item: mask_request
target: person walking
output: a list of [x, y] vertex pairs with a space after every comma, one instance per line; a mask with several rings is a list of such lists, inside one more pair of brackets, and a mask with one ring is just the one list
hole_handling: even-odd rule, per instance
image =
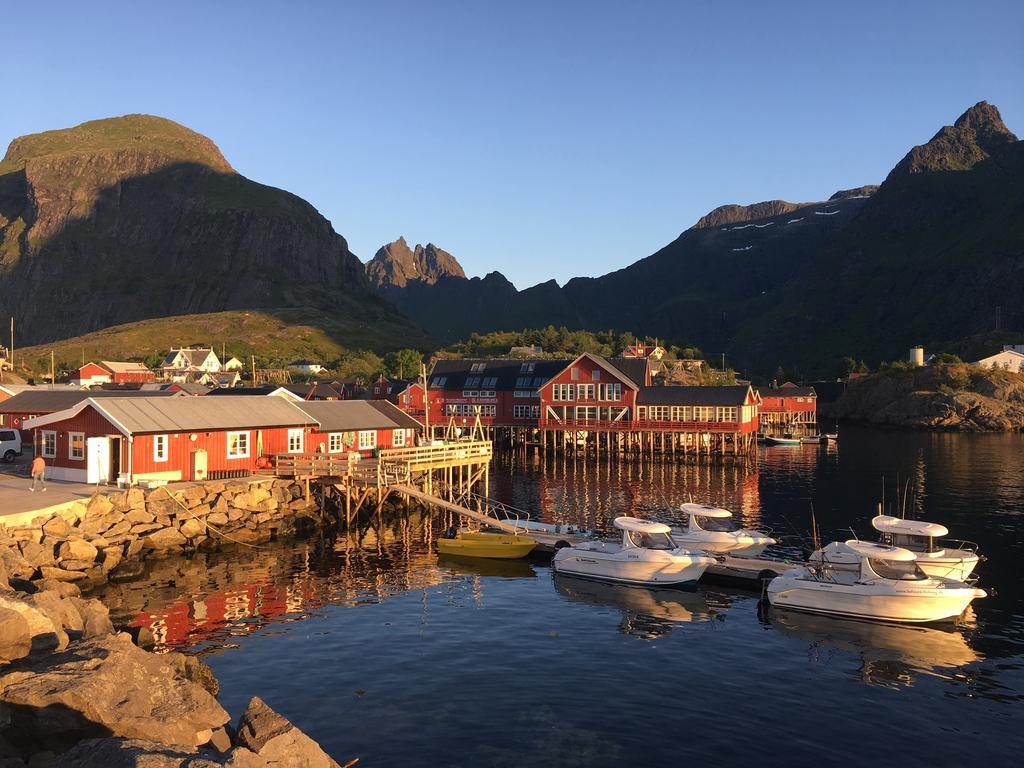
[[46, 465], [45, 461], [41, 455], [37, 455], [33, 460], [31, 466], [31, 471], [32, 483], [29, 489], [34, 492], [36, 489], [37, 480], [41, 484], [43, 493], [47, 490], [45, 482], [45, 471]]

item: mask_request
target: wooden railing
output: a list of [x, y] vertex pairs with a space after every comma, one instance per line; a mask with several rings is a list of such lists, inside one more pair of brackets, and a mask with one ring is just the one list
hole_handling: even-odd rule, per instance
[[544, 429], [592, 431], [641, 432], [685, 432], [689, 433], [710, 432], [755, 432], [758, 424], [754, 421], [742, 423], [732, 422], [690, 421], [686, 422], [653, 420], [615, 421], [584, 419], [570, 419], [560, 420], [549, 418], [540, 421], [539, 428]]
[[453, 466], [488, 463], [492, 457], [493, 449], [490, 441], [460, 441], [431, 446], [385, 449], [378, 450], [376, 458], [362, 458], [350, 461], [347, 454], [277, 454], [274, 459], [273, 475], [289, 477], [351, 477], [384, 485], [407, 482], [411, 472]]
[[448, 442], [440, 445], [387, 449], [379, 450], [378, 455], [380, 462], [401, 462], [413, 470], [471, 463], [482, 463], [490, 460], [493, 452], [492, 442], [476, 440]]

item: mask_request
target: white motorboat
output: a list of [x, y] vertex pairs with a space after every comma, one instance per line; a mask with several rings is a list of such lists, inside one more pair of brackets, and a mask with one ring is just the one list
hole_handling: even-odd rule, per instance
[[590, 535], [591, 531], [572, 524], [552, 524], [526, 518], [512, 517], [499, 519], [506, 527], [510, 525], [515, 527], [517, 533], [544, 533], [557, 534]]
[[[948, 529], [940, 524], [906, 519], [887, 515], [878, 515], [872, 519], [872, 525], [880, 534], [880, 543], [909, 550], [916, 555], [917, 564], [927, 575], [963, 581], [968, 579], [980, 560], [975, 545], [969, 542], [949, 542], [948, 546], [937, 539], [948, 535]], [[829, 557], [832, 568], [859, 569], [859, 559], [851, 553], [832, 552]], [[811, 555], [811, 560], [815, 560], [819, 553]]]
[[751, 529], [738, 529], [731, 523], [732, 513], [726, 509], [695, 503], [683, 503], [679, 509], [688, 516], [686, 527], [673, 527], [671, 531], [672, 538], [678, 545], [715, 554], [726, 554], [742, 557], [759, 557], [766, 547], [778, 543], [765, 532]]
[[648, 586], [694, 586], [707, 567], [717, 562], [703, 552], [695, 552], [683, 548], [673, 540], [670, 527], [665, 524], [624, 516], [614, 519], [614, 526], [623, 532], [621, 542], [593, 540], [558, 549], [552, 561], [554, 572], [612, 582]]
[[[926, 575], [918, 565], [915, 553], [899, 547], [851, 540], [844, 543], [834, 542], [816, 552], [807, 566], [788, 570], [767, 584], [768, 601], [774, 607], [892, 622], [923, 623], [954, 619], [962, 614], [973, 599], [987, 596], [985, 592], [960, 581]], [[836, 568], [831, 563], [837, 558], [841, 560], [857, 559], [858, 569]]]

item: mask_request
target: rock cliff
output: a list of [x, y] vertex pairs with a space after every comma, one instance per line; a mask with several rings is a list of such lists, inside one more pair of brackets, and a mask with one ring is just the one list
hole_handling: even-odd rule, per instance
[[888, 370], [850, 382], [844, 394], [831, 409], [830, 416], [901, 428], [961, 431], [1024, 431], [1024, 375], [998, 370], [994, 371], [963, 365], [940, 365], [910, 370], [902, 369]]
[[339, 292], [370, 297], [361, 262], [349, 250], [346, 242], [310, 204], [290, 193], [254, 182], [235, 172], [211, 140], [171, 121], [147, 115], [129, 115], [14, 139], [0, 165], [0, 302], [18, 320], [20, 340], [26, 343], [48, 341], [143, 318], [232, 309], [318, 305], [328, 307]]

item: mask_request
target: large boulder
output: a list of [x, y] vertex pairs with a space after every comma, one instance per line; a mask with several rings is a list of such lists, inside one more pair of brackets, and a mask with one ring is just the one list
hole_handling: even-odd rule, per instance
[[47, 565], [53, 565], [55, 561], [54, 553], [52, 547], [43, 545], [34, 541], [20, 541], [19, 546], [22, 556], [31, 566], [36, 567]]
[[8, 578], [30, 579], [34, 574], [36, 569], [21, 554], [18, 548], [12, 547], [2, 547], [0, 550], [0, 564], [3, 567], [5, 576]]
[[0, 608], [12, 610], [22, 615], [28, 624], [30, 636], [31, 652], [54, 650], [66, 648], [68, 638], [59, 619], [55, 620], [49, 614], [28, 603], [24, 596], [0, 596]]
[[70, 600], [82, 618], [83, 626], [82, 635], [85, 640], [114, 633], [114, 628], [110, 619], [108, 608], [98, 599], [71, 598]]
[[87, 541], [80, 539], [73, 539], [64, 542], [60, 547], [59, 552], [59, 559], [64, 560], [74, 560], [91, 562], [95, 561], [98, 554], [98, 550], [96, 546]]
[[11, 608], [4, 607], [0, 609], [0, 663], [7, 663], [13, 660], [25, 657], [31, 652], [32, 636], [28, 621], [22, 613]]
[[277, 713], [258, 697], [253, 697], [246, 711], [242, 716], [237, 730], [236, 745], [248, 749], [270, 764], [282, 768], [341, 768], [338, 764], [325, 753], [317, 743], [303, 733], [284, 717]]
[[84, 740], [59, 757], [54, 768], [222, 768], [225, 763], [214, 757], [201, 754], [194, 748], [165, 746], [156, 742], [137, 739], [102, 738]]
[[143, 544], [144, 548], [156, 550], [169, 550], [179, 548], [187, 544], [187, 539], [181, 532], [174, 528], [163, 528], [152, 533], [143, 539]]
[[159, 655], [148, 653], [136, 647], [126, 633], [84, 640], [66, 651], [28, 659], [0, 676], [0, 700], [11, 715], [11, 733], [17, 733], [23, 742], [44, 744], [49, 748], [64, 748], [83, 739], [110, 735], [135, 739], [145, 738], [165, 745], [192, 747], [206, 743], [214, 730], [228, 722], [229, 715], [203, 687], [188, 680], [175, 664]]

